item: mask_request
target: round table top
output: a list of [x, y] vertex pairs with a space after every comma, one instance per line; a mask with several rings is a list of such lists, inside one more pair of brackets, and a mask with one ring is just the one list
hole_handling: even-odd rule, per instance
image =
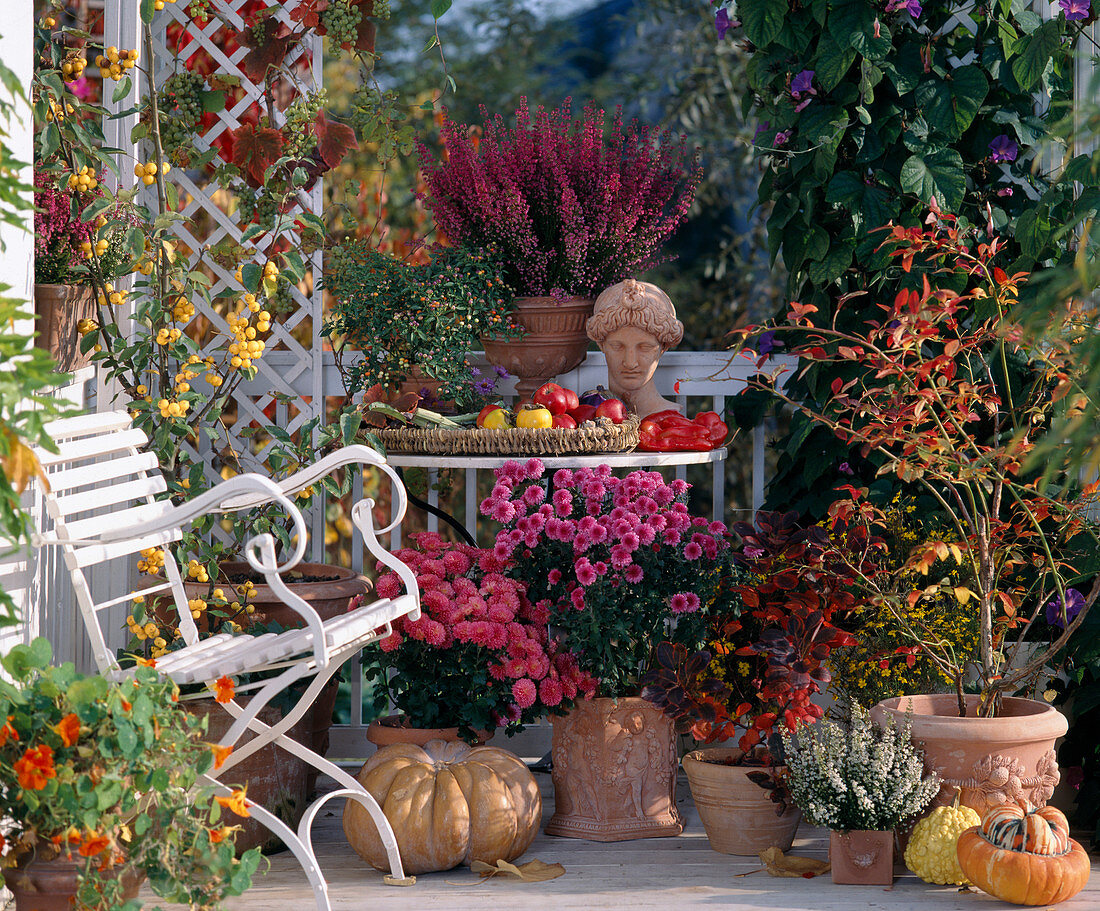
[[398, 453], [391, 453], [386, 456], [387, 463], [396, 467], [417, 467], [441, 469], [488, 469], [497, 468], [510, 461], [526, 461], [531, 458], [538, 458], [547, 469], [593, 467], [606, 464], [612, 467], [639, 468], [696, 464], [711, 464], [725, 460], [727, 451], [724, 447], [708, 451], [652, 452], [637, 451], [596, 454], [549, 456], [511, 455], [458, 455]]

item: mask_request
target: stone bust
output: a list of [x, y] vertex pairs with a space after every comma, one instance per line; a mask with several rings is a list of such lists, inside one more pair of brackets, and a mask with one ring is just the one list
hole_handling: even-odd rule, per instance
[[604, 290], [595, 301], [593, 316], [588, 319], [586, 326], [587, 335], [598, 344], [606, 357], [608, 368], [608, 385], [612, 393], [623, 401], [629, 410], [643, 417], [655, 412], [671, 409], [681, 410], [677, 403], [663, 398], [656, 390], [653, 378], [661, 355], [682, 340], [684, 326], [676, 317], [675, 309], [669, 297], [654, 284], [628, 279]]

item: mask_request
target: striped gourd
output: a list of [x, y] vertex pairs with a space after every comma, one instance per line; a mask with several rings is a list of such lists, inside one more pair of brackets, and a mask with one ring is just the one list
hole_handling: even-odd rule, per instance
[[1036, 809], [1029, 806], [1022, 808], [1015, 804], [1005, 804], [988, 812], [983, 819], [981, 829], [982, 837], [992, 845], [1007, 850], [1047, 856], [1066, 854], [1069, 849], [1069, 828], [1067, 820], [1063, 813], [1054, 807], [1048, 806]]

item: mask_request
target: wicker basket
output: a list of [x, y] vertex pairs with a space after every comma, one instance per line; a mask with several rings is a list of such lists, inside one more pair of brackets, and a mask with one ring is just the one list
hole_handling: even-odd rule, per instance
[[631, 416], [618, 426], [605, 417], [587, 423], [576, 429], [481, 429], [403, 428], [374, 431], [387, 452], [459, 455], [557, 455], [621, 452], [633, 450], [639, 442], [639, 419]]

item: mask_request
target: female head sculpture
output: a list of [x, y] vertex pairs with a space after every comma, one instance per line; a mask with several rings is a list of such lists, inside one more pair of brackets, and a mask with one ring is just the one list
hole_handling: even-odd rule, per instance
[[653, 379], [660, 357], [665, 351], [679, 343], [683, 335], [683, 324], [676, 317], [675, 309], [670, 299], [661, 289], [650, 283], [628, 279], [604, 290], [595, 301], [593, 316], [588, 319], [586, 329], [588, 336], [597, 343], [605, 355], [608, 368], [608, 385], [612, 393], [623, 401], [627, 408], [641, 416], [668, 409], [680, 409], [676, 403], [665, 399], [657, 392]]

